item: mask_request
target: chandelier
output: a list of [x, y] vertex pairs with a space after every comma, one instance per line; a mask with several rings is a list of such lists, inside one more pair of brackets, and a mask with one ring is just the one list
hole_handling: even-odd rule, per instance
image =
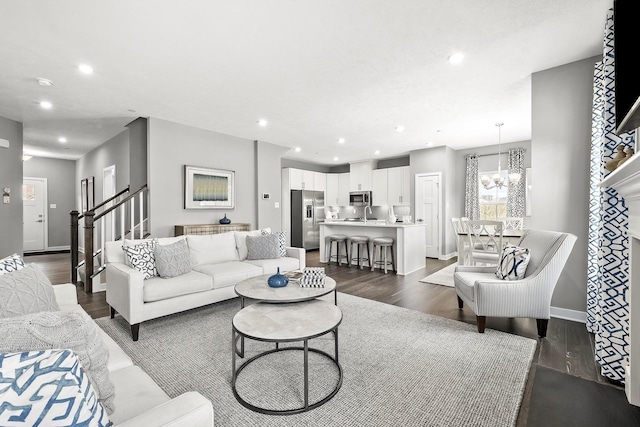
[[481, 182], [485, 189], [489, 190], [495, 188], [501, 189], [502, 187], [506, 187], [510, 184], [516, 185], [521, 179], [520, 173], [512, 173], [508, 174], [508, 181], [507, 183], [502, 175], [501, 164], [501, 128], [504, 123], [495, 123], [499, 130], [498, 145], [498, 169], [497, 174], [494, 174], [491, 178], [487, 175], [483, 175], [481, 178]]

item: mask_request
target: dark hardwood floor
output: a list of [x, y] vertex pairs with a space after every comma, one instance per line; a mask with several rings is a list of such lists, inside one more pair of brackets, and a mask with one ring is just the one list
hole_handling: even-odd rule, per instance
[[[327, 274], [335, 279], [340, 292], [468, 323], [475, 325], [475, 316], [469, 308], [458, 309], [454, 288], [418, 282], [424, 277], [452, 263], [456, 262], [456, 258], [445, 261], [427, 258], [424, 268], [405, 276], [399, 276], [392, 273], [386, 275], [382, 272], [343, 266], [319, 264], [319, 251], [308, 251], [307, 256], [307, 266], [324, 266]], [[598, 367], [594, 360], [593, 344], [593, 336], [587, 332], [584, 324], [555, 318], [550, 318], [546, 339], [538, 339], [535, 319], [487, 318], [486, 327], [534, 339], [538, 342], [518, 419], [517, 426], [526, 426], [531, 402], [531, 392], [537, 366], [543, 366], [572, 376], [576, 376], [621, 390], [624, 388], [610, 383], [599, 374]], [[67, 252], [58, 254], [26, 255], [26, 261], [37, 264], [53, 284], [68, 283], [70, 278], [70, 256]], [[78, 299], [85, 310], [94, 318], [109, 316], [109, 311], [104, 292], [86, 295], [82, 288], [77, 287]]]

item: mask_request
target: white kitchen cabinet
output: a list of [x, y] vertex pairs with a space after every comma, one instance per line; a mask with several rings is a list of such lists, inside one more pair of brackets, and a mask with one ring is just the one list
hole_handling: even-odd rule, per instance
[[377, 169], [372, 171], [372, 204], [376, 206], [388, 205], [388, 169]]
[[339, 174], [327, 174], [326, 179], [325, 206], [339, 206], [339, 195], [340, 191], [339, 182]]
[[387, 169], [387, 200], [390, 205], [410, 205], [410, 186], [411, 174], [409, 166], [401, 167], [391, 168]]
[[326, 191], [326, 181], [325, 174], [320, 172], [311, 171], [292, 168], [284, 168], [288, 170], [289, 180], [289, 190], [311, 190]]
[[326, 176], [327, 174], [320, 172], [312, 172], [313, 178], [313, 186], [312, 190], [318, 191], [322, 191], [326, 193]]
[[337, 174], [338, 176], [338, 188], [339, 186], [338, 195], [338, 206], [349, 206], [350, 177], [350, 173], [346, 173], [341, 173]]
[[350, 191], [369, 191], [372, 189], [371, 186], [373, 163], [372, 161], [365, 161], [361, 162], [350, 163]]

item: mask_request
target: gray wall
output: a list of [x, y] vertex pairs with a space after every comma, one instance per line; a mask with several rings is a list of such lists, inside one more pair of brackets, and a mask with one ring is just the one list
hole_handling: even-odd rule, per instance
[[[132, 192], [137, 190], [147, 183], [147, 128], [148, 124], [146, 118], [138, 118], [127, 125], [129, 138], [129, 184]], [[118, 190], [125, 188], [118, 184]]]
[[382, 159], [378, 160], [375, 169], [383, 169], [396, 167], [409, 166], [410, 164], [410, 156], [404, 156], [402, 157], [386, 159]]
[[532, 143], [534, 148], [532, 158], [533, 187], [531, 228], [564, 231], [575, 234], [578, 239], [553, 295], [552, 306], [582, 311], [586, 311], [589, 173], [591, 132], [591, 113], [593, 88], [593, 69], [600, 56], [580, 61], [532, 74]]
[[[37, 157], [33, 157], [29, 160], [24, 162], [23, 177], [47, 178], [48, 216], [47, 228], [48, 238], [48, 249], [68, 249], [70, 244], [70, 212], [76, 208], [74, 187], [76, 180], [76, 161], [69, 160]], [[55, 209], [50, 207], [56, 205]]]
[[[256, 180], [258, 217], [257, 228], [264, 228], [269, 227], [274, 231], [281, 231], [281, 193], [281, 172], [278, 166], [281, 160], [281, 156], [288, 151], [289, 148], [260, 141], [255, 141]], [[264, 193], [268, 193], [270, 197], [267, 201], [261, 197]], [[276, 203], [280, 206], [276, 208]]]
[[16, 253], [23, 255], [23, 212], [22, 193], [23, 171], [22, 153], [23, 147], [23, 127], [22, 123], [0, 117], [0, 138], [10, 141], [9, 149], [0, 148], [0, 191], [6, 187], [10, 188], [10, 204], [5, 204], [0, 201], [0, 258]]
[[[151, 217], [151, 235], [159, 237], [174, 235], [174, 226], [181, 224], [214, 224], [226, 214], [233, 223], [250, 223], [254, 229], [257, 223], [257, 198], [254, 141], [240, 138], [149, 117], [148, 177]], [[183, 183], [184, 165], [205, 167], [235, 171], [235, 209], [184, 209]], [[280, 160], [274, 166], [280, 174]], [[278, 222], [271, 225], [277, 226]]]
[[[293, 168], [297, 169], [313, 171], [326, 173], [333, 172], [329, 166], [321, 165], [299, 161], [290, 159], [282, 158], [281, 161], [281, 168]], [[345, 172], [349, 172], [348, 168]]]

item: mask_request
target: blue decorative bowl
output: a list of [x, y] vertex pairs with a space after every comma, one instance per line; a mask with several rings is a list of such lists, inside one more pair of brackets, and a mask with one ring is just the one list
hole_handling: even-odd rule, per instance
[[286, 286], [288, 284], [289, 280], [285, 275], [280, 274], [280, 270], [278, 266], [276, 274], [269, 277], [267, 281], [268, 285], [275, 288], [282, 287]]

